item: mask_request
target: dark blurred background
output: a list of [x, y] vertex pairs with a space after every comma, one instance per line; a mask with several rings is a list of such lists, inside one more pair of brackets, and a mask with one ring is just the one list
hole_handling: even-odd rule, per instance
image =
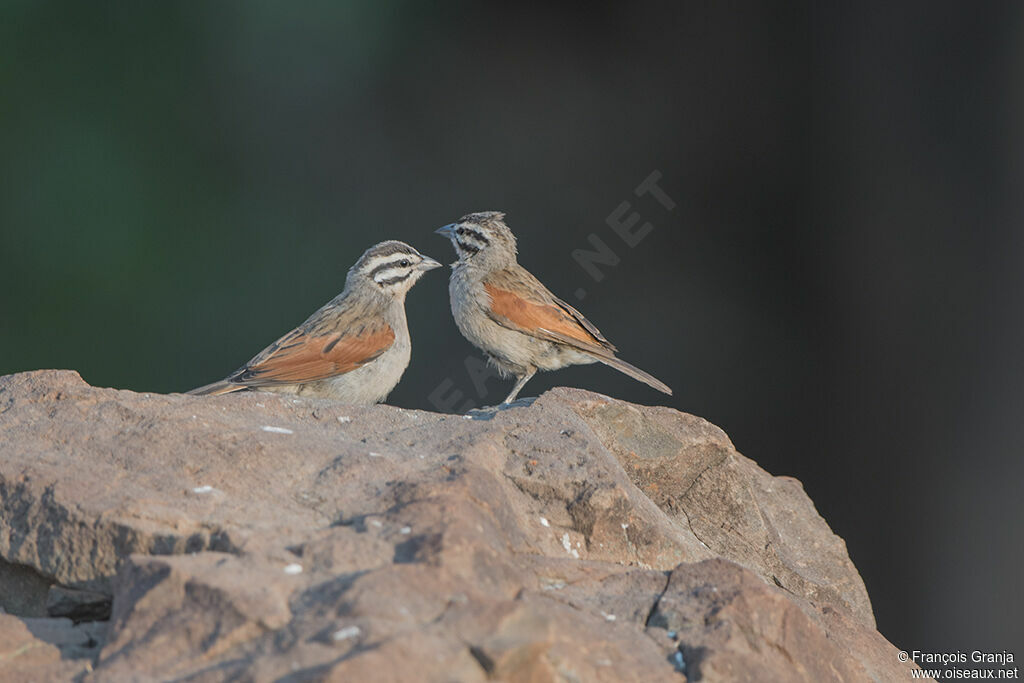
[[[3, 3], [0, 31], [0, 374], [40, 368], [76, 368], [91, 384], [160, 392], [182, 391], [224, 376], [341, 290], [346, 270], [367, 246], [386, 238], [399, 238], [448, 263], [452, 247], [431, 231], [473, 210], [501, 209], [520, 238], [521, 261], [557, 293], [578, 306], [636, 363], [676, 388], [668, 405], [703, 416], [727, 430], [739, 449], [771, 472], [796, 476], [849, 549], [866, 582], [882, 633], [904, 650], [1020, 650], [1022, 635], [1024, 375], [1024, 5], [1014, 2], [855, 3], [828, 8], [796, 3], [590, 3], [560, 8], [456, 2], [433, 8], [423, 3]], [[429, 273], [408, 298], [413, 362], [390, 402], [416, 408], [498, 402], [511, 384], [493, 379], [480, 397], [464, 363], [474, 353], [450, 320], [445, 273]], [[642, 403], [666, 403], [664, 396], [601, 365], [537, 376], [524, 395], [566, 383]], [[654, 229], [629, 248], [607, 222], [623, 201]], [[591, 247], [595, 235], [620, 259], [597, 283], [571, 255]], [[675, 208], [633, 190], [653, 173]]]

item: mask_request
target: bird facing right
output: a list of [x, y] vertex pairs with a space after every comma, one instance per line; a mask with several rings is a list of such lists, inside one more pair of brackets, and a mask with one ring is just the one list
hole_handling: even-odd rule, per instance
[[442, 266], [437, 261], [425, 256], [409, 245], [398, 241], [386, 241], [369, 248], [348, 272], [344, 291], [318, 310], [301, 325], [279, 339], [225, 379], [187, 392], [196, 395], [213, 395], [254, 390], [327, 398], [355, 404], [369, 405], [383, 400], [398, 383], [410, 360], [411, 344], [405, 312], [406, 294], [425, 272]]
[[514, 401], [525, 384], [539, 370], [554, 370], [577, 364], [604, 363], [670, 396], [672, 390], [656, 378], [615, 356], [616, 349], [589, 320], [569, 304], [555, 296], [517, 261], [516, 238], [505, 223], [503, 212], [488, 211], [469, 214], [435, 231], [450, 239], [458, 257], [453, 265], [449, 286], [452, 313], [458, 327], [467, 340], [485, 352], [503, 376], [514, 375], [517, 381], [503, 404]]

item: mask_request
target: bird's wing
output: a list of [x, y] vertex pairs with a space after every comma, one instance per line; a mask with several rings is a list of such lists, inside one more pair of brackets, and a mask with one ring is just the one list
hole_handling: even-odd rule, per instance
[[394, 343], [396, 333], [382, 318], [338, 330], [326, 331], [307, 324], [293, 330], [271, 345], [226, 380], [231, 383], [254, 387], [306, 383], [350, 372], [376, 359]]
[[585, 351], [603, 356], [612, 354], [617, 350], [588, 319], [573, 307], [552, 294], [538, 281], [523, 268], [499, 270], [484, 279], [484, 288], [489, 296], [488, 313], [493, 320], [503, 326], [539, 338], [566, 344]]

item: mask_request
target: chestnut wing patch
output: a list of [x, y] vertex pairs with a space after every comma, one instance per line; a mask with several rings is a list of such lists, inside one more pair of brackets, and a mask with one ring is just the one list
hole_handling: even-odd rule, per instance
[[604, 337], [598, 329], [576, 309], [561, 299], [555, 298], [555, 303], [561, 308], [568, 313], [598, 341], [600, 345], [611, 351], [617, 351], [616, 347]]
[[588, 320], [572, 307], [557, 299], [552, 303], [545, 303], [527, 299], [511, 291], [485, 282], [484, 287], [491, 299], [490, 309], [491, 317], [499, 324], [535, 337], [567, 344], [600, 355], [607, 355], [615, 349]]
[[231, 382], [254, 386], [306, 383], [350, 372], [380, 356], [394, 343], [395, 335], [391, 327], [382, 322], [372, 327], [364, 326], [353, 332], [339, 332], [313, 336], [298, 328], [281, 338], [230, 378]]

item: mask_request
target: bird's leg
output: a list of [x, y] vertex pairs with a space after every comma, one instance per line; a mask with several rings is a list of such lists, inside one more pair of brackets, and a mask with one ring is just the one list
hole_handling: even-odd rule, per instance
[[517, 382], [508, 396], [503, 400], [502, 405], [508, 404], [514, 401], [526, 383], [533, 377], [536, 372], [536, 369], [530, 369], [527, 373], [517, 378]]

